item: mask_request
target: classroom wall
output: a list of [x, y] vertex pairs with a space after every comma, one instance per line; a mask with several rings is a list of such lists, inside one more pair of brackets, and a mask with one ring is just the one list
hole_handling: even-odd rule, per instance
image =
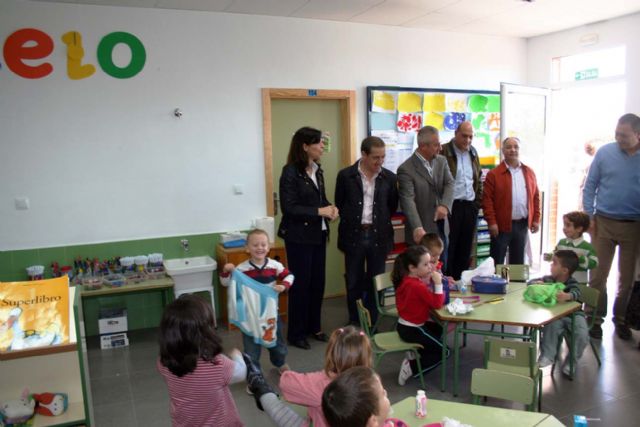
[[[640, 93], [640, 34], [640, 14], [634, 14], [556, 33], [532, 38], [527, 40], [527, 81], [530, 85], [546, 87], [550, 87], [551, 63], [552, 58], [571, 55], [625, 45], [627, 54], [626, 65], [627, 96], [626, 103], [627, 111], [640, 114], [640, 97], [634, 95]], [[579, 42], [580, 37], [589, 34], [597, 34], [600, 42], [591, 46], [581, 46]], [[612, 132], [615, 125], [612, 123]]]
[[[53, 74], [38, 80], [23, 79], [10, 71], [0, 57], [0, 251], [74, 245], [206, 233], [248, 228], [252, 218], [265, 215], [260, 87], [357, 89], [357, 140], [365, 136], [366, 112], [365, 85], [383, 85], [498, 90], [500, 82], [526, 83], [527, 43], [522, 39], [470, 35], [382, 26], [285, 18], [186, 11], [109, 7], [9, 0], [0, 2], [0, 44], [16, 29], [31, 27], [46, 31], [56, 44], [48, 60], [53, 66]], [[71, 29], [82, 33], [85, 53], [84, 62], [97, 65], [96, 47], [102, 37], [113, 31], [127, 31], [137, 36], [146, 47], [147, 61], [144, 70], [132, 79], [114, 79], [98, 68], [93, 76], [76, 82], [66, 76], [66, 48], [59, 38]], [[30, 199], [30, 210], [15, 210], [14, 199], [23, 195]], [[113, 54], [117, 63], [128, 63], [128, 49], [118, 48]], [[243, 195], [233, 195], [233, 184], [244, 186]], [[171, 115], [177, 106], [185, 113], [180, 120]]]

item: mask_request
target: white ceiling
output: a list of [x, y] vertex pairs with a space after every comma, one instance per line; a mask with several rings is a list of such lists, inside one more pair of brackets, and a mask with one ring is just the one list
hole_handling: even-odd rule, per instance
[[531, 37], [575, 27], [633, 13], [640, 11], [640, 0], [535, 0], [531, 2], [524, 0], [30, 0], [34, 1], [88, 4], [222, 12], [290, 17], [419, 28], [500, 36]]

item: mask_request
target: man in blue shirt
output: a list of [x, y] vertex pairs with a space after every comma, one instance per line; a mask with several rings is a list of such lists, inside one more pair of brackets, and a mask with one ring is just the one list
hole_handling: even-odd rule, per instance
[[616, 333], [622, 340], [630, 340], [631, 332], [625, 320], [628, 301], [635, 277], [634, 273], [640, 237], [640, 117], [630, 113], [622, 116], [618, 122], [615, 136], [616, 142], [605, 145], [598, 151], [590, 168], [583, 192], [583, 201], [584, 209], [591, 217], [591, 229], [592, 243], [601, 262], [593, 272], [590, 285], [600, 291], [600, 299], [596, 315], [596, 323], [590, 332], [591, 336], [598, 339], [602, 337], [602, 329], [600, 325], [607, 312], [607, 280], [616, 248], [619, 247], [619, 281], [617, 294], [613, 309], [613, 320], [616, 326]]

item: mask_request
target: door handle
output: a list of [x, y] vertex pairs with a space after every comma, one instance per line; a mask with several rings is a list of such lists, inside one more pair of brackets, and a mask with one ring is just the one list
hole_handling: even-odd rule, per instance
[[277, 192], [273, 192], [273, 209], [274, 215], [275, 217], [278, 213], [278, 205], [279, 199], [278, 194]]

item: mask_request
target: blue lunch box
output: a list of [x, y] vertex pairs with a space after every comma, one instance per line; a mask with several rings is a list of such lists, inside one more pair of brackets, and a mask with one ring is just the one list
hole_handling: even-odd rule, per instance
[[476, 293], [499, 294], [506, 294], [507, 286], [508, 283], [507, 280], [499, 276], [479, 276], [472, 278], [472, 291]]

